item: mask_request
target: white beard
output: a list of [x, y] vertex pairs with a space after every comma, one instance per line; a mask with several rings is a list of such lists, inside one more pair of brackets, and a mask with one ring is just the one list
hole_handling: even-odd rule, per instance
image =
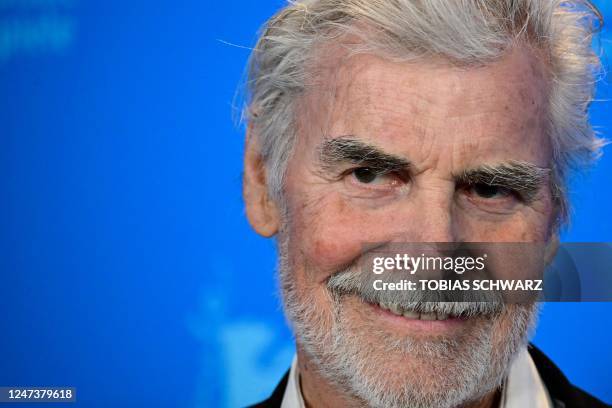
[[[402, 407], [423, 408], [452, 408], [481, 398], [502, 384], [511, 362], [519, 350], [526, 345], [528, 333], [534, 325], [538, 312], [537, 305], [511, 305], [498, 317], [459, 338], [438, 338], [427, 341], [417, 340], [407, 337], [394, 337], [392, 333], [374, 332], [371, 327], [360, 327], [345, 317], [341, 300], [330, 294], [331, 314], [325, 311], [307, 294], [299, 292], [288, 261], [288, 239], [280, 238], [279, 243], [279, 263], [280, 281], [285, 312], [293, 327], [296, 340], [320, 373], [328, 382], [363, 404], [373, 407], [398, 408]], [[393, 363], [393, 359], [407, 359], [418, 360], [423, 374], [419, 375]], [[511, 329], [501, 333], [500, 325], [501, 319], [509, 319]]]

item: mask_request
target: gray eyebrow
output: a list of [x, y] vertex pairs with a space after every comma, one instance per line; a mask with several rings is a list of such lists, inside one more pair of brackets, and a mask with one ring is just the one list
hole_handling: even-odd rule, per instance
[[531, 163], [520, 161], [512, 161], [496, 165], [485, 165], [472, 169], [467, 170], [455, 177], [458, 184], [471, 185], [480, 183], [492, 186], [503, 187], [518, 193], [528, 202], [533, 200], [540, 188], [547, 180], [551, 172], [550, 168], [539, 167]]
[[324, 169], [329, 169], [344, 164], [349, 163], [369, 168], [376, 173], [383, 174], [396, 171], [404, 171], [410, 169], [410, 162], [402, 157], [387, 153], [378, 147], [362, 141], [351, 136], [345, 136], [341, 137], [326, 139], [321, 145], [319, 149], [319, 159], [321, 164]]

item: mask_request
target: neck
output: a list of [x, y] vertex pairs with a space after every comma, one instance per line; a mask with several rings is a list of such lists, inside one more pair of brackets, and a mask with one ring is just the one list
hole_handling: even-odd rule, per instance
[[298, 345], [297, 350], [297, 360], [299, 379], [299, 383], [306, 408], [320, 408], [345, 407], [349, 408], [363, 406], [363, 401], [332, 384], [320, 374], [320, 370], [312, 362], [307, 353]]
[[[307, 408], [329, 408], [342, 406], [343, 407], [364, 407], [364, 401], [353, 395], [347, 390], [330, 383], [327, 379], [322, 376], [319, 369], [312, 362], [308, 355], [298, 345], [297, 352], [298, 357], [297, 361], [298, 365], [299, 383], [304, 401]], [[459, 408], [496, 408], [500, 406], [501, 397], [501, 393], [497, 388], [479, 400], [463, 405]]]

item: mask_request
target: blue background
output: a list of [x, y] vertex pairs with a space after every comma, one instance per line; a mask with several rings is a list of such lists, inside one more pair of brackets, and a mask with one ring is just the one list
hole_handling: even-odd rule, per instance
[[[249, 51], [259, 26], [282, 4], [281, 0], [220, 2], [29, 0], [0, 1], [0, 385], [76, 386], [80, 406], [203, 406], [236, 407], [267, 397], [289, 364], [294, 348], [280, 309], [274, 279], [275, 258], [273, 242], [256, 236], [247, 225], [241, 200], [241, 166], [244, 131], [235, 124], [235, 96]], [[572, 381], [612, 403], [611, 367], [612, 305], [602, 304], [546, 304], [534, 341], [565, 371]], [[611, 148], [594, 171], [575, 179], [572, 185], [575, 213], [572, 227], [563, 235], [566, 241], [612, 241]], [[609, 135], [610, 88], [605, 80], [599, 84], [599, 101], [592, 107], [592, 120], [604, 136]], [[608, 69], [611, 31], [605, 30], [601, 40]], [[598, 1], [605, 15], [612, 21], [612, 2]]]

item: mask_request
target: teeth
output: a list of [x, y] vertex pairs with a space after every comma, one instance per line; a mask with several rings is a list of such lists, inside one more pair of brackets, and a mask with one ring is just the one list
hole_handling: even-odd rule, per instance
[[404, 317], [408, 319], [414, 319], [427, 321], [442, 320], [446, 320], [450, 318], [450, 315], [445, 313], [438, 313], [434, 312], [428, 313], [421, 313], [411, 310], [404, 310], [400, 308], [398, 304], [388, 304], [380, 301], [379, 305], [382, 309], [387, 310], [396, 315]]
[[416, 312], [408, 310], [409, 311], [404, 311], [403, 316], [410, 319], [418, 319], [420, 318], [420, 314]]
[[397, 304], [391, 304], [390, 307], [390, 311], [395, 314], [400, 316], [402, 315], [402, 311], [399, 308]]

